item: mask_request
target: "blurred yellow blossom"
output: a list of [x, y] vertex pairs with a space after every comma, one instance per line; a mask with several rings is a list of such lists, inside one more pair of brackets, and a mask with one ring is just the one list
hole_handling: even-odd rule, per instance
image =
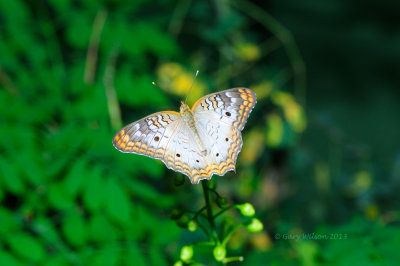
[[282, 140], [283, 136], [283, 131], [284, 131], [282, 118], [277, 114], [276, 113], [272, 113], [267, 116], [267, 126], [266, 139], [266, 143], [268, 146], [275, 147], [279, 146]]
[[261, 55], [261, 52], [258, 46], [253, 43], [242, 43], [238, 45], [237, 45], [235, 49], [235, 52], [237, 56], [243, 60], [249, 61], [253, 61], [259, 59]]
[[349, 190], [350, 194], [355, 195], [353, 196], [359, 195], [363, 193], [368, 190], [371, 186], [372, 182], [372, 177], [370, 173], [364, 170], [357, 172], [354, 176], [354, 180], [352, 184], [350, 185]]
[[304, 111], [302, 107], [297, 103], [292, 95], [285, 92], [277, 91], [272, 93], [272, 99], [274, 103], [283, 108], [285, 117], [289, 124], [290, 124], [294, 131], [299, 133], [304, 131], [306, 127], [306, 119]]
[[270, 237], [269, 236], [266, 232], [258, 232], [260, 233], [255, 233], [250, 239], [250, 241], [255, 250], [263, 251], [267, 251], [271, 249], [273, 244]]
[[[249, 236], [249, 232], [242, 227], [235, 231], [227, 244], [230, 250], [231, 249], [236, 250], [242, 248], [243, 246], [246, 242]], [[233, 216], [232, 219], [234, 219]]]
[[181, 75], [177, 76], [172, 80], [171, 84], [171, 88], [173, 91], [175, 93], [179, 95], [186, 95], [189, 91], [189, 89], [191, 85], [193, 82], [193, 76], [186, 75], [186, 73], [182, 73]]
[[[172, 62], [161, 64], [157, 71], [157, 79], [160, 87], [176, 95], [181, 96], [183, 101], [184, 101], [194, 80], [195, 72], [192, 73], [185, 70], [180, 64]], [[198, 99], [205, 94], [205, 85], [197, 78], [189, 95], [187, 103], [191, 105]]]
[[269, 81], [265, 80], [267, 81], [263, 81], [259, 84], [254, 86], [249, 87], [256, 93], [257, 97], [257, 99], [260, 100], [265, 98], [269, 96], [273, 90], [274, 84], [272, 81]]
[[370, 205], [366, 208], [365, 213], [366, 218], [370, 220], [374, 220], [378, 217], [379, 213], [379, 209], [377, 205], [376, 204], [372, 204]]
[[244, 136], [244, 143], [242, 152], [240, 154], [240, 159], [241, 163], [246, 164], [252, 164], [259, 157], [262, 152], [264, 148], [264, 136], [262, 132], [256, 129], [252, 130]]

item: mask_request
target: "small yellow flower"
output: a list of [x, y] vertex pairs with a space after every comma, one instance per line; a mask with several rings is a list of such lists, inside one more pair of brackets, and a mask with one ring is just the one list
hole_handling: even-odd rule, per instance
[[[181, 96], [183, 101], [189, 92], [189, 90], [194, 80], [194, 73], [189, 72], [185, 70], [183, 66], [173, 62], [168, 62], [170, 63], [165, 63], [160, 66], [157, 71], [157, 77], [160, 87], [176, 95]], [[204, 95], [205, 85], [201, 81], [197, 79], [194, 84], [188, 98], [188, 102], [191, 106], [197, 99]]]
[[238, 45], [235, 50], [237, 56], [243, 60], [248, 61], [254, 61], [260, 58], [261, 56], [261, 52], [258, 46], [252, 43], [243, 43], [239, 45]]
[[260, 84], [253, 86], [251, 86], [251, 89], [256, 93], [258, 101], [259, 100], [260, 100], [268, 97], [271, 93], [274, 87], [274, 83], [272, 81], [264, 80], [266, 81], [262, 81]]
[[264, 136], [262, 132], [258, 130], [253, 130], [251, 131], [245, 135], [245, 140], [243, 142], [247, 144], [243, 146], [243, 149], [241, 153], [240, 152], [241, 163], [246, 164], [252, 164], [259, 157], [262, 152], [264, 148]]
[[259, 233], [255, 233], [250, 239], [250, 241], [253, 246], [256, 250], [263, 251], [267, 251], [271, 249], [273, 245], [273, 243], [271, 239], [267, 233], [265, 232], [257, 232]]
[[378, 217], [379, 213], [379, 208], [376, 204], [372, 204], [370, 205], [369, 205], [365, 211], [365, 215], [367, 219], [371, 220], [375, 220]]
[[272, 113], [267, 116], [267, 123], [268, 127], [266, 135], [266, 144], [269, 146], [274, 147], [278, 147], [281, 143], [283, 136], [283, 131], [284, 131], [282, 118], [277, 114], [276, 113]]
[[355, 174], [354, 176], [354, 180], [353, 184], [351, 184], [350, 190], [353, 195], [359, 195], [363, 193], [368, 190], [371, 186], [372, 182], [372, 177], [370, 173], [364, 170], [365, 171], [360, 171]]
[[292, 95], [286, 92], [277, 91], [272, 94], [272, 99], [274, 103], [283, 108], [285, 117], [289, 124], [290, 124], [294, 131], [300, 133], [304, 131], [306, 127], [306, 120], [304, 112], [302, 107], [297, 103]]
[[190, 87], [193, 82], [193, 76], [190, 76], [185, 73], [182, 73], [182, 74], [176, 77], [172, 80], [171, 89], [173, 93], [184, 96], [185, 95], [189, 92]]

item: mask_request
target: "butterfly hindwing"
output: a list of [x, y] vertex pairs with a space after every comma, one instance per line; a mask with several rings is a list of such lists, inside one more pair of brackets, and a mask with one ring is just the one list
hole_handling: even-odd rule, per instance
[[182, 123], [177, 129], [175, 133], [171, 138], [171, 141], [166, 149], [165, 157], [162, 159], [165, 164], [169, 168], [182, 173], [188, 176], [192, 183], [197, 183], [195, 177], [208, 165], [206, 154], [202, 152], [203, 148], [200, 144], [195, 141], [196, 139], [193, 132], [191, 130], [185, 123]]

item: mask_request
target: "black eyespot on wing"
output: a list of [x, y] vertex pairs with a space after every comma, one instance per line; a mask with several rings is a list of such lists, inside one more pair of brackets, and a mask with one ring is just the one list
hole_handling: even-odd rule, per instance
[[199, 163], [199, 160], [196, 160], [197, 163]]
[[225, 140], [227, 143], [229, 139], [227, 138], [225, 138]]
[[178, 157], [182, 156], [178, 153], [175, 155]]
[[229, 117], [230, 115], [231, 117], [231, 113], [229, 112], [225, 112], [225, 115]]
[[216, 153], [216, 157], [220, 156], [219, 155], [219, 153]]
[[160, 138], [157, 136], [154, 138], [154, 141], [159, 141]]

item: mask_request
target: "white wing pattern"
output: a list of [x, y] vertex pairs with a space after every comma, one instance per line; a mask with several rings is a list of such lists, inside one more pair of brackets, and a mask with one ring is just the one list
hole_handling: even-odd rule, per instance
[[256, 95], [252, 90], [245, 88], [235, 88], [204, 96], [200, 99], [190, 109], [182, 102], [181, 113], [169, 111], [156, 113], [128, 125], [121, 129], [115, 136], [113, 140], [114, 146], [122, 152], [135, 153], [148, 156], [152, 158], [159, 159], [169, 168], [187, 175], [193, 184], [198, 184], [201, 179], [211, 179], [213, 174], [224, 175], [227, 171], [234, 170], [237, 156], [241, 149], [242, 145], [241, 130], [243, 129], [249, 115], [256, 103]]

